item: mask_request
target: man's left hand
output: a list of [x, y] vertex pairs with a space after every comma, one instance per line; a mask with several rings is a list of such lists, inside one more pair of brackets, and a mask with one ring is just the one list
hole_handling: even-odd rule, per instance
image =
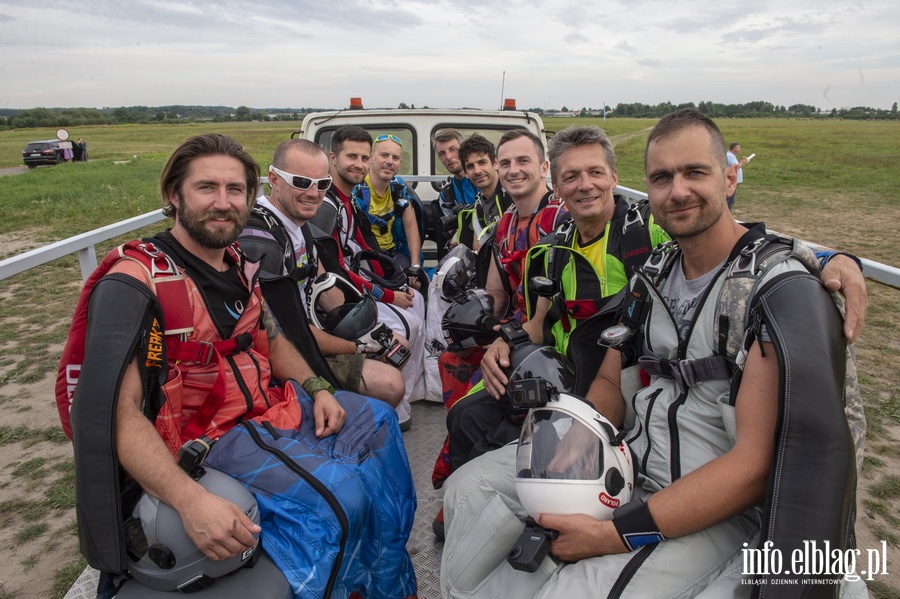
[[609, 554], [622, 553], [627, 551], [618, 534], [612, 521], [601, 521], [585, 514], [565, 515], [536, 514], [535, 519], [540, 526], [558, 531], [559, 535], [557, 539], [551, 542], [551, 552], [560, 559], [567, 562], [575, 562], [586, 558]]
[[868, 301], [867, 292], [864, 278], [856, 262], [844, 255], [838, 254], [829, 259], [821, 273], [821, 279], [829, 291], [839, 291], [844, 297], [846, 301], [846, 310], [844, 318], [844, 333], [849, 343], [854, 343], [858, 338], [861, 331], [864, 327]]
[[326, 390], [322, 390], [315, 394], [314, 398], [315, 435], [320, 438], [334, 434], [340, 431], [346, 419], [346, 413], [344, 409], [337, 401], [333, 395]]

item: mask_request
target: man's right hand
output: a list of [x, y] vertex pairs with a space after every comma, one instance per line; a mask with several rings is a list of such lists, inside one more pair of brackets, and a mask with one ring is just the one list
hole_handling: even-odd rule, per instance
[[481, 365], [484, 384], [486, 389], [495, 399], [499, 399], [506, 391], [508, 380], [502, 369], [509, 367], [509, 345], [502, 339], [496, 339], [486, 350], [482, 359]]
[[178, 510], [182, 518], [187, 535], [191, 540], [210, 560], [223, 560], [243, 552], [257, 545], [257, 540], [254, 536], [260, 532], [261, 528], [255, 524], [233, 503], [209, 492], [197, 485], [201, 492], [195, 493], [190, 501]]
[[413, 306], [414, 291], [411, 288], [409, 291], [405, 292], [398, 290], [394, 291], [394, 297], [392, 303], [397, 306], [405, 309]]

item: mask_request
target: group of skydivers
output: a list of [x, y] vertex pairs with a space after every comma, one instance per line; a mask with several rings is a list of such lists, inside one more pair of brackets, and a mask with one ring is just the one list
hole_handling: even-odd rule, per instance
[[[404, 142], [393, 134], [375, 136], [352, 125], [334, 131], [328, 154], [309, 140], [290, 140], [278, 146], [268, 171], [269, 194], [258, 198], [238, 239], [240, 252], [258, 266], [259, 289], [275, 325], [267, 328], [273, 374], [296, 379], [304, 416], [315, 423], [315, 438], [346, 435], [347, 425], [408, 428], [410, 399], [440, 399], [448, 409], [448, 435], [436, 461], [432, 483], [445, 489], [444, 506], [434, 522], [435, 535], [444, 540], [440, 588], [447, 597], [670, 596], [744, 596], [769, 583], [742, 584], [741, 550], [770, 542], [787, 552], [811, 540], [852, 551], [856, 477], [866, 426], [847, 342], [856, 340], [867, 306], [859, 261], [840, 252], [814, 254], [801, 244], [735, 221], [725, 205], [737, 176], [725, 163], [725, 142], [716, 124], [698, 112], [684, 109], [663, 118], [650, 134], [645, 155], [649, 201], [631, 202], [615, 194], [618, 178], [613, 144], [598, 127], [573, 126], [551, 137], [547, 156], [541, 139], [524, 130], [505, 131], [496, 147], [481, 135], [442, 130], [431, 139], [437, 157], [451, 174], [436, 201], [426, 208], [399, 176]], [[360, 592], [369, 597], [411, 595], [409, 557], [361, 562], [348, 574], [342, 545], [325, 594]], [[256, 493], [255, 476], [221, 458], [236, 423], [262, 418], [252, 410], [229, 425], [214, 418], [200, 427], [214, 442], [209, 463]], [[191, 231], [180, 191], [163, 186], [163, 195], [179, 205], [173, 234], [207, 248], [201, 225]], [[803, 578], [804, 596], [864, 596], [849, 576], [831, 585]], [[289, 376], [272, 340], [283, 333], [309, 367]], [[207, 308], [216, 323], [250, 308], [232, 290], [217, 288], [226, 308]], [[302, 578], [262, 541], [297, 596], [304, 596]], [[424, 237], [436, 240], [440, 259], [432, 274], [422, 267]], [[397, 468], [391, 440], [375, 434], [383, 445], [364, 445]], [[388, 574], [388, 586], [359, 582], [367, 566]], [[246, 425], [248, 435], [283, 437], [282, 426]], [[402, 551], [412, 523], [404, 520], [387, 552]], [[843, 294], [848, 306], [843, 320], [826, 288]], [[366, 397], [386, 403], [398, 414], [394, 425]], [[72, 407], [78, 464], [77, 414], [84, 410], [77, 391]], [[281, 510], [259, 500], [265, 536], [267, 514]], [[238, 383], [234, 394], [258, 395]]]

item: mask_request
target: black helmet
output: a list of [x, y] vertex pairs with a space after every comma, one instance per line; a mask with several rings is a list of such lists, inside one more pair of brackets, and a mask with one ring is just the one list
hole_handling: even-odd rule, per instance
[[[397, 290], [408, 284], [407, 276], [402, 266], [393, 258], [384, 253], [370, 250], [361, 250], [354, 253], [350, 258], [349, 268], [364, 279], [386, 289]], [[380, 267], [381, 275], [376, 272], [375, 263]]]
[[[315, 278], [311, 283], [309, 306], [310, 318], [316, 326], [342, 339], [355, 340], [372, 330], [378, 323], [377, 307], [373, 297], [367, 293], [361, 293], [351, 284], [342, 278], [332, 273], [323, 273]], [[325, 307], [324, 294], [332, 290], [337, 290], [343, 293], [343, 302], [329, 309]]]
[[[188, 537], [179, 514], [168, 505], [145, 493], [136, 504], [132, 517], [126, 522], [128, 563], [128, 572], [139, 583], [154, 590], [191, 592], [209, 586], [216, 579], [249, 564], [260, 545], [225, 560], [209, 560]], [[197, 482], [210, 492], [237, 505], [255, 524], [259, 524], [260, 516], [257, 503], [253, 496], [241, 483], [227, 475], [212, 469], [205, 469]]]
[[505, 313], [508, 306], [509, 298], [505, 291], [494, 289], [470, 289], [461, 297], [452, 303], [444, 314], [442, 321], [442, 327], [448, 351], [457, 351], [490, 344], [498, 337], [498, 332], [493, 328], [501, 323], [500, 319]]
[[457, 245], [443, 258], [434, 275], [438, 289], [445, 300], [451, 302], [460, 297], [475, 281], [476, 256], [474, 252], [465, 245]]

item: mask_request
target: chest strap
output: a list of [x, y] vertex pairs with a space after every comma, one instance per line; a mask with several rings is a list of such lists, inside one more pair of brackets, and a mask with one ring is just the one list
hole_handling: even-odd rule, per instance
[[639, 356], [639, 364], [648, 375], [658, 376], [676, 381], [682, 393], [701, 382], [730, 379], [734, 373], [735, 365], [724, 356], [716, 355], [695, 359], [671, 360], [664, 359], [654, 354]]

